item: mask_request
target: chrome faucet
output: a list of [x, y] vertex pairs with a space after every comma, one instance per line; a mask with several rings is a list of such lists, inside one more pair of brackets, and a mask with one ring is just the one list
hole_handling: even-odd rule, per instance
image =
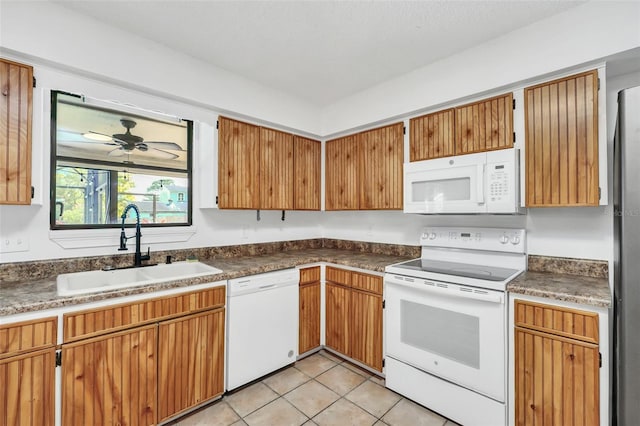
[[122, 222], [120, 238], [120, 244], [119, 251], [124, 251], [129, 249], [126, 246], [127, 240], [134, 237], [127, 237], [125, 233], [125, 221], [129, 210], [134, 210], [136, 214], [136, 226], [135, 237], [136, 249], [134, 257], [134, 267], [138, 267], [142, 266], [142, 261], [150, 260], [150, 247], [146, 255], [141, 255], [141, 237], [140, 214], [138, 207], [134, 204], [128, 204], [125, 208], [123, 213], [121, 216]]

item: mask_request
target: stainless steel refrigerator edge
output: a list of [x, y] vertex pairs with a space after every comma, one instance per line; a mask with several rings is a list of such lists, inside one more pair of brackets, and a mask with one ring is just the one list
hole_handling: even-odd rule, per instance
[[614, 320], [614, 326], [613, 425], [630, 426], [638, 424], [640, 420], [640, 86], [620, 91], [618, 97], [618, 114], [614, 144]]

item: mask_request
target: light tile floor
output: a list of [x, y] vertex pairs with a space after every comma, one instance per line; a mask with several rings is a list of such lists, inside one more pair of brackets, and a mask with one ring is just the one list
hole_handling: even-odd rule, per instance
[[174, 423], [180, 426], [221, 426], [238, 425], [261, 426], [313, 425], [326, 426], [384, 426], [457, 426], [453, 422], [385, 388], [383, 379], [369, 373], [325, 351], [321, 351], [297, 362], [293, 365], [249, 386], [225, 396], [220, 400]]

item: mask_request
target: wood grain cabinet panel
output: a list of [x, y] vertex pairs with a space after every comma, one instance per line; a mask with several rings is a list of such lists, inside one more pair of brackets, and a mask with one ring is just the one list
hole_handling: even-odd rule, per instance
[[158, 421], [161, 422], [186, 410], [221, 395], [224, 391], [225, 309], [220, 309], [192, 315], [160, 323], [159, 330], [158, 371]]
[[349, 356], [354, 359], [379, 371], [382, 371], [382, 316], [383, 312], [382, 305], [382, 296], [362, 291], [352, 290], [350, 296], [350, 311]]
[[55, 347], [50, 348], [0, 360], [0, 425], [43, 426], [53, 426], [55, 422], [54, 408], [55, 404], [54, 394], [55, 384]]
[[326, 281], [350, 287], [352, 284], [354, 272], [344, 269], [328, 266], [327, 266], [325, 270], [326, 277]]
[[410, 162], [445, 157], [454, 155], [455, 151], [455, 129], [454, 125], [455, 121], [455, 111], [453, 108], [410, 119]]
[[382, 320], [383, 316], [382, 301], [382, 277], [333, 267], [326, 267], [325, 305], [325, 345], [378, 371], [382, 371]]
[[293, 175], [294, 171], [293, 142], [293, 135], [268, 128], [260, 127], [260, 174], [259, 185], [260, 189], [259, 208], [266, 210], [292, 210], [294, 206], [294, 200]]
[[360, 273], [354, 273], [353, 282], [352, 288], [366, 291], [380, 295], [382, 295], [383, 291], [383, 277], [379, 276], [372, 275]]
[[349, 343], [350, 339], [349, 332], [350, 299], [351, 291], [349, 288], [327, 282], [325, 286], [325, 342], [326, 346], [346, 355], [349, 355]]
[[509, 148], [513, 147], [513, 94], [510, 93], [461, 106], [455, 108], [455, 154], [460, 155]]
[[300, 269], [300, 277], [299, 281], [300, 285], [308, 283], [319, 282], [321, 277], [320, 265], [319, 266], [312, 267], [304, 268]]
[[294, 176], [293, 180], [294, 200], [294, 210], [320, 210], [321, 206], [321, 145], [320, 141], [313, 140], [294, 135]]
[[218, 186], [219, 197], [218, 204], [220, 209], [260, 209], [260, 127], [220, 116], [218, 121], [219, 125], [218, 134]]
[[325, 210], [356, 210], [359, 208], [358, 181], [359, 172], [358, 149], [358, 135], [352, 135], [326, 142], [325, 147], [326, 162], [325, 163]]
[[402, 122], [359, 133], [360, 144], [359, 153], [359, 209], [363, 210], [396, 209], [403, 209], [403, 164], [404, 126]]
[[522, 328], [516, 326], [515, 335], [515, 424], [519, 426], [539, 425], [543, 424], [569, 426], [575, 425], [594, 426], [599, 425], [599, 346]]
[[157, 399], [157, 334], [158, 326], [154, 324], [127, 331], [115, 333], [62, 346], [62, 424], [70, 426], [99, 425], [134, 425], [145, 426], [157, 423], [156, 403]]
[[0, 204], [7, 204], [26, 205], [31, 203], [31, 153], [32, 131], [33, 89], [33, 67], [0, 58]]
[[0, 359], [10, 356], [14, 356], [23, 353], [55, 346], [57, 342], [57, 317], [46, 318], [34, 320], [8, 324], [0, 326]]
[[321, 285], [319, 281], [309, 283], [300, 285], [299, 294], [299, 353], [302, 354], [320, 346], [320, 333]]
[[526, 203], [528, 207], [545, 206], [594, 206], [599, 204], [598, 157], [598, 79], [597, 70], [587, 72], [525, 88], [526, 188]]
[[81, 339], [150, 323], [169, 318], [218, 307], [225, 305], [225, 286], [195, 291], [175, 296], [167, 296], [144, 300], [137, 302], [112, 305], [107, 307], [78, 311], [63, 315], [63, 339], [65, 343]]
[[515, 325], [553, 334], [597, 344], [599, 341], [599, 321], [597, 313], [520, 300], [516, 300], [514, 305], [515, 309], [514, 320], [515, 318]]

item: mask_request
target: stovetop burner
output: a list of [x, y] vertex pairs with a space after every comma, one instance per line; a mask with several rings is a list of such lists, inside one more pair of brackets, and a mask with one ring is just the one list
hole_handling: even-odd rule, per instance
[[396, 268], [435, 273], [468, 278], [499, 282], [504, 281], [513, 275], [519, 272], [517, 269], [504, 268], [492, 266], [467, 264], [463, 263], [433, 260], [420, 258], [395, 265]]

